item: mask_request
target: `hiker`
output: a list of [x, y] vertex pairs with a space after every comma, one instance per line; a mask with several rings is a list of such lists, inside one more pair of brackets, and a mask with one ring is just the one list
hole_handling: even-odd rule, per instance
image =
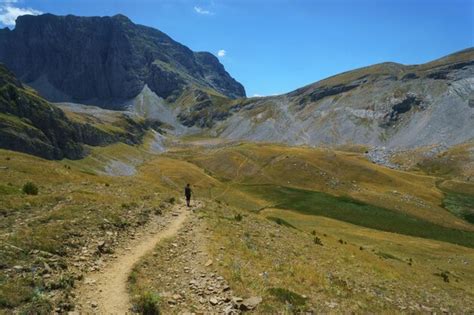
[[190, 207], [190, 203], [192, 191], [190, 187], [190, 184], [188, 183], [185, 188], [184, 193], [185, 191], [185, 195], [187, 207]]

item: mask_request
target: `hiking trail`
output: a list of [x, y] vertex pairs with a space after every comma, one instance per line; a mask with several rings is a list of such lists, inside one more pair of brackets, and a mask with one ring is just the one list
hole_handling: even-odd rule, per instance
[[[85, 278], [76, 291], [77, 297], [77, 305], [80, 307], [79, 312], [90, 311], [101, 314], [120, 314], [131, 313], [131, 300], [127, 288], [127, 284], [128, 278], [135, 264], [144, 256], [151, 251], [163, 240], [174, 236], [180, 229], [183, 225], [191, 211], [187, 209], [185, 204], [180, 203], [173, 206], [170, 216], [164, 218], [162, 222], [152, 222], [141, 234], [130, 240], [123, 246], [116, 249], [114, 254], [115, 259], [109, 261], [105, 267], [98, 272], [89, 273]], [[194, 201], [192, 205], [192, 210], [202, 207], [202, 203], [198, 201]]]

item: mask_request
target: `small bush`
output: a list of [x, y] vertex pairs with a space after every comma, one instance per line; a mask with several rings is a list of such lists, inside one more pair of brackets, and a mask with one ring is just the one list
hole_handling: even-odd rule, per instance
[[61, 276], [53, 281], [48, 283], [45, 287], [48, 291], [63, 289], [72, 288], [74, 285], [74, 278], [70, 275], [61, 275]]
[[130, 227], [130, 222], [126, 219], [119, 217], [117, 217], [112, 223], [116, 228], [121, 229], [126, 229], [129, 225]]
[[176, 200], [175, 197], [170, 197], [168, 200], [169, 203], [171, 204], [175, 204]]
[[21, 314], [51, 314], [53, 310], [53, 303], [44, 295], [38, 292], [36, 292], [30, 303], [26, 304], [26, 306], [25, 307], [21, 309]]
[[444, 271], [442, 272], [433, 274], [442, 278], [444, 282], [448, 283], [450, 282], [449, 277], [449, 271]]
[[315, 242], [313, 243], [321, 246], [323, 246], [323, 244], [320, 238], [316, 236], [315, 236], [313, 240]]
[[31, 182], [27, 182], [23, 187], [22, 190], [25, 194], [32, 195], [37, 195], [39, 190], [36, 184], [35, 184]]
[[142, 314], [147, 315], [159, 315], [160, 313], [159, 306], [160, 298], [158, 294], [152, 292], [146, 291], [148, 292], [145, 292], [136, 300], [135, 305], [136, 311], [137, 311]]
[[9, 157], [4, 158], [8, 161], [12, 158]]
[[316, 235], [316, 231], [314, 230], [310, 233], [314, 236]]
[[137, 274], [135, 270], [133, 270], [129, 275], [128, 279], [129, 283], [134, 284], [136, 284], [137, 280]]
[[238, 215], [237, 213], [234, 217], [235, 221], [239, 222], [242, 221], [243, 217], [240, 213]]

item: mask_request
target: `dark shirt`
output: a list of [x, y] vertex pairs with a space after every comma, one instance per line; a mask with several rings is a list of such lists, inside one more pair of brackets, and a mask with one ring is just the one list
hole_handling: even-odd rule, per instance
[[191, 196], [191, 192], [192, 192], [190, 187], [185, 187], [185, 196], [186, 198], [190, 198]]

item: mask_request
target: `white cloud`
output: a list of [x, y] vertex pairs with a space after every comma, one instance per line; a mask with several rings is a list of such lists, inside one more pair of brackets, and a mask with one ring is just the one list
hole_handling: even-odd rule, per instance
[[194, 9], [196, 13], [203, 15], [212, 15], [214, 14], [210, 11], [198, 6], [194, 6]]
[[0, 23], [7, 26], [14, 26], [16, 22], [17, 17], [24, 15], [38, 15], [43, 13], [41, 11], [30, 8], [22, 8], [14, 6], [13, 4], [19, 2], [16, 0], [2, 0], [0, 3]]
[[222, 49], [218, 51], [217, 54], [218, 57], [222, 58], [226, 55], [226, 51]]
[[254, 94], [253, 97], [264, 97], [264, 95], [256, 94]]

